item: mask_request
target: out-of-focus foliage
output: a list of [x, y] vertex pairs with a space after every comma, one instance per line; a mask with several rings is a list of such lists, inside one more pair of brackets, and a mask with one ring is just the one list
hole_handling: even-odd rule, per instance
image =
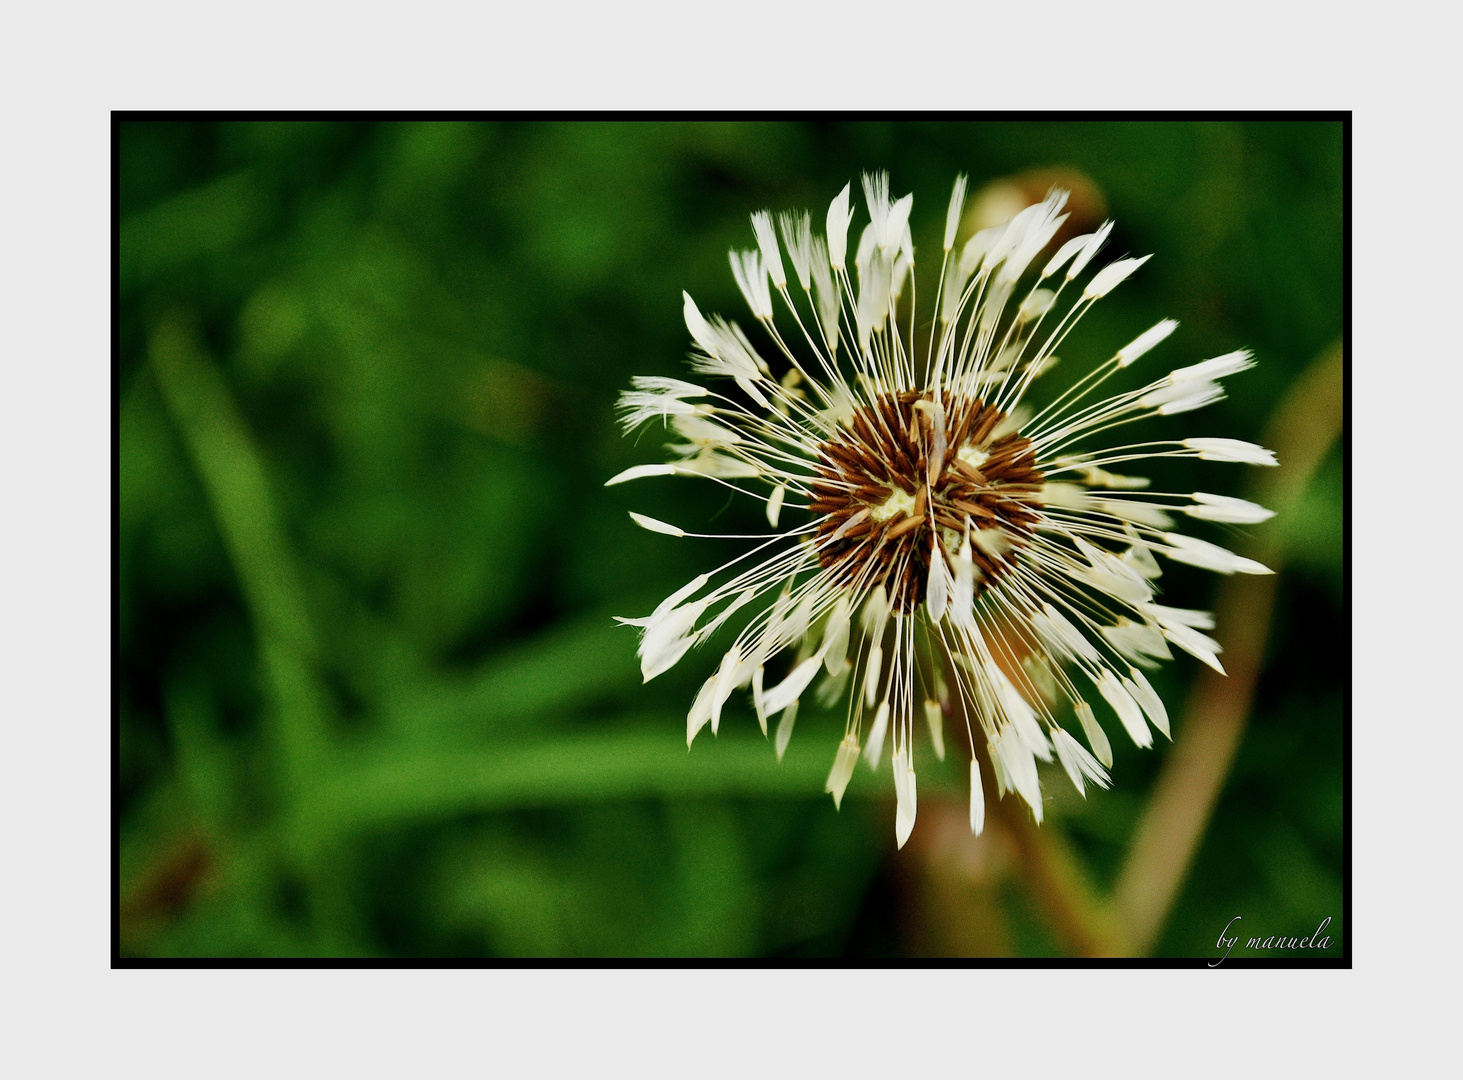
[[[1081, 170], [1118, 221], [1110, 252], [1157, 255], [1140, 275], [1096, 308], [1063, 351], [1066, 365], [1101, 357], [1165, 315], [1182, 322], [1163, 355], [1175, 365], [1249, 346], [1262, 362], [1179, 433], [1255, 438], [1291, 380], [1342, 331], [1342, 181], [1340, 124], [389, 124], [124, 122], [120, 128], [119, 596], [120, 930], [124, 956], [870, 955], [942, 950], [906, 853], [893, 853], [892, 784], [861, 769], [840, 815], [821, 789], [842, 722], [808, 710], [780, 766], [744, 701], [731, 703], [719, 737], [683, 747], [684, 712], [713, 659], [699, 654], [642, 687], [630, 632], [609, 616], [642, 614], [737, 543], [670, 539], [634, 528], [627, 507], [678, 522], [756, 531], [760, 506], [727, 505], [713, 485], [664, 481], [604, 490], [608, 475], [658, 454], [659, 432], [621, 439], [610, 408], [632, 374], [676, 374], [687, 348], [679, 292], [745, 322], [724, 252], [752, 242], [746, 214], [761, 207], [821, 209], [860, 169], [889, 168], [897, 192], [915, 191], [915, 244], [936, 253], [952, 176], [966, 170], [973, 186], [1041, 166]], [[1339, 449], [1278, 529], [1288, 558], [1252, 723], [1199, 857], [1156, 952], [1205, 957], [1233, 914], [1250, 930], [1303, 935], [1328, 914], [1341, 929], [1344, 612]], [[1055, 783], [1051, 815], [1099, 886], [1111, 882], [1167, 744], [1145, 753], [1119, 743], [1113, 789], [1081, 800]], [[1042, 955], [1060, 948], [1014, 876], [972, 910], [981, 947]], [[921, 757], [921, 830], [946, 796], [964, 811], [958, 748], [945, 771]], [[1243, 469], [1213, 465], [1164, 477], [1180, 489], [1240, 493]], [[1205, 607], [1217, 583], [1179, 566], [1164, 579], [1172, 602]], [[1183, 657], [1153, 677], [1158, 691], [1177, 705], [1197, 665]]]

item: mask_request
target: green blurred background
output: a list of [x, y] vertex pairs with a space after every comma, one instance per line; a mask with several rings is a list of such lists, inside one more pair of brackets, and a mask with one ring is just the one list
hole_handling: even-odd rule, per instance
[[[809, 207], [819, 221], [830, 197], [863, 169], [889, 168], [895, 193], [915, 192], [915, 244], [936, 253], [952, 178], [1044, 184], [1056, 168], [1078, 185], [1087, 212], [1116, 219], [1111, 255], [1157, 253], [1144, 271], [1096, 308], [1064, 348], [1067, 368], [1099, 359], [1165, 315], [1182, 323], [1142, 375], [1246, 346], [1261, 366], [1230, 381], [1230, 399], [1153, 431], [1260, 439], [1277, 401], [1342, 331], [1342, 131], [1340, 123], [192, 123], [127, 121], [117, 126], [120, 244], [118, 741], [119, 933], [122, 956], [886, 956], [967, 953], [1061, 956], [1068, 946], [1036, 901], [1016, 843], [958, 836], [966, 805], [961, 751], [941, 768], [920, 745], [920, 819], [908, 848], [894, 852], [891, 780], [859, 770], [840, 814], [821, 790], [842, 720], [807, 708], [781, 765], [738, 694], [717, 737], [684, 748], [685, 709], [717, 658], [703, 651], [642, 687], [632, 630], [617, 626], [738, 547], [736, 542], [676, 540], [634, 528], [629, 507], [688, 526], [757, 532], [761, 506], [728, 505], [716, 486], [664, 479], [605, 490], [607, 476], [659, 455], [660, 432], [621, 438], [611, 408], [632, 374], [677, 375], [688, 346], [679, 293], [748, 324], [725, 259], [728, 246], [751, 246], [749, 211]], [[1212, 957], [1217, 932], [1237, 913], [1248, 930], [1303, 935], [1329, 914], [1339, 956], [1344, 858], [1342, 456], [1336, 446], [1270, 536], [1285, 564], [1249, 726], [1196, 860], [1152, 953]], [[1113, 724], [1114, 788], [1082, 800], [1051, 776], [1049, 822], [1097, 893], [1111, 887], [1170, 744], [1138, 752]], [[1247, 492], [1243, 467], [1177, 462], [1159, 481], [1228, 495]], [[1208, 607], [1221, 581], [1173, 565], [1164, 602]], [[1152, 680], [1177, 714], [1200, 665], [1181, 654]]]

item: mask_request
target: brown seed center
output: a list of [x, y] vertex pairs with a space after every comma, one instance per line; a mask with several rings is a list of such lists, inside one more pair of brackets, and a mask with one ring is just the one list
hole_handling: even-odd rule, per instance
[[950, 567], [969, 527], [973, 540], [974, 587], [977, 594], [1014, 566], [1037, 518], [1043, 475], [1036, 470], [1029, 438], [1003, 429], [1006, 414], [978, 400], [948, 400], [944, 403], [946, 446], [937, 470], [929, 469], [929, 455], [938, 443], [936, 410], [915, 405], [931, 395], [883, 393], [872, 406], [864, 406], [821, 447], [811, 511], [824, 516], [816, 532], [820, 563], [846, 583], [865, 589], [884, 582], [893, 611], [912, 612], [924, 597], [929, 572], [932, 526]]

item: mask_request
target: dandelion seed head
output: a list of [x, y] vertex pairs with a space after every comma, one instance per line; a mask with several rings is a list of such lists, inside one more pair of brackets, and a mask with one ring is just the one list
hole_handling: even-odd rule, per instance
[[[860, 759], [873, 769], [892, 761], [896, 842], [902, 846], [915, 826], [917, 758], [929, 751], [944, 760], [946, 719], [964, 727], [971, 759], [971, 828], [983, 829], [986, 798], [1018, 797], [1041, 822], [1043, 767], [1082, 793], [1109, 786], [1113, 757], [1104, 722], [1145, 748], [1170, 730], [1165, 706], [1143, 672], [1173, 658], [1171, 644], [1222, 673], [1211, 614], [1156, 604], [1164, 559], [1223, 573], [1264, 574], [1269, 568], [1208, 541], [1172, 530], [1181, 518], [1229, 526], [1261, 523], [1271, 511], [1232, 496], [1156, 492], [1134, 464], [1164, 456], [1274, 466], [1272, 452], [1238, 440], [1203, 435], [1174, 442], [1126, 441], [1119, 430], [1150, 417], [1191, 413], [1225, 396], [1221, 380], [1254, 366], [1244, 349], [1176, 368], [1154, 381], [1103, 396], [1097, 391], [1115, 373], [1130, 377], [1168, 349], [1176, 323], [1165, 318], [1106, 360], [1063, 349], [1074, 381], [1034, 408], [1028, 394], [1086, 312], [1146, 264], [1148, 256], [1097, 262], [1113, 223], [1046, 253], [1065, 220], [1062, 190], [957, 244], [966, 184], [959, 177], [947, 205], [933, 313], [916, 313], [911, 194], [893, 197], [887, 172], [862, 176], [865, 218], [848, 264], [855, 186], [850, 182], [829, 204], [824, 235], [814, 234], [811, 213], [758, 211], [751, 216], [754, 246], [730, 255], [732, 275], [771, 351], [756, 347], [735, 320], [702, 311], [683, 293], [695, 383], [664, 377], [637, 378], [618, 406], [627, 431], [660, 421], [672, 435], [669, 463], [632, 465], [607, 483], [666, 476], [702, 478], [758, 500], [771, 530], [741, 555], [676, 592], [647, 617], [620, 620], [640, 629], [642, 674], [654, 679], [715, 635], [744, 607], [754, 611], [695, 696], [687, 715], [688, 745], [706, 725], [715, 732], [732, 694], [749, 687], [752, 707], [781, 761], [804, 696], [845, 709], [845, 729], [825, 786], [839, 806]], [[701, 534], [632, 511], [636, 524], [682, 542]], [[981, 784], [982, 757], [996, 783], [992, 794]], [[789, 290], [784, 248], [800, 289]], [[915, 746], [916, 731], [928, 731], [928, 750]]]

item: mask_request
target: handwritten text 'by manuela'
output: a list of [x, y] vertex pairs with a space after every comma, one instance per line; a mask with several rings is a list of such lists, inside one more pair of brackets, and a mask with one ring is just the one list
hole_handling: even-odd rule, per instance
[[[1300, 938], [1281, 936], [1250, 937], [1245, 946], [1247, 950], [1282, 950], [1327, 949], [1331, 943], [1331, 937], [1322, 935], [1332, 920], [1328, 915], [1312, 935]], [[1216, 948], [1225, 950], [1225, 954], [1207, 965], [1215, 968], [1227, 958], [1239, 939], [1240, 935], [1238, 930], [1230, 937], [1231, 928], [1243, 918], [1236, 915], [1226, 926], [1219, 936]]]

